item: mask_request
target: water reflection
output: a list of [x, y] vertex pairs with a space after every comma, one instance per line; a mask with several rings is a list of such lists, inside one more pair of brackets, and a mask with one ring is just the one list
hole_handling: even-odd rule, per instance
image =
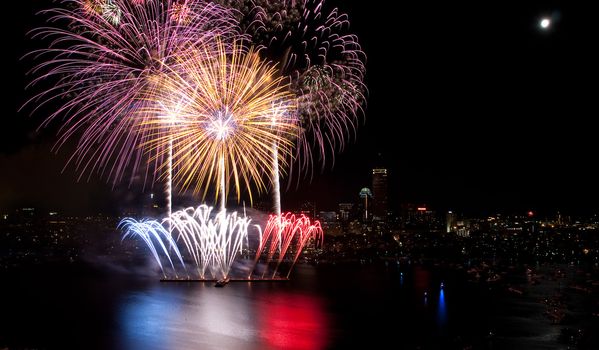
[[[490, 330], [501, 334], [501, 340], [495, 340], [506, 348], [557, 348], [558, 331], [548, 322], [539, 322], [532, 315], [541, 315], [544, 309], [534, 298], [516, 298], [473, 286], [461, 277], [463, 273], [448, 274], [444, 271], [415, 267], [401, 271], [369, 266], [299, 266], [293, 281], [282, 283], [231, 283], [224, 288], [214, 288], [212, 284], [190, 283], [167, 284], [140, 279], [131, 280], [129, 276], [89, 276], [80, 272], [55, 274], [47, 269], [42, 273], [12, 274], [0, 290], [0, 349], [84, 349], [88, 350], [221, 349], [314, 349], [467, 348], [472, 344], [487, 344]], [[548, 293], [558, 287], [548, 282], [539, 293]], [[428, 306], [424, 305], [424, 292], [428, 292]], [[442, 292], [440, 282], [448, 282]]]
[[447, 321], [447, 313], [445, 301], [445, 295], [444, 290], [442, 287], [440, 290], [438, 302], [437, 321], [439, 326], [442, 328], [444, 327]]
[[423, 306], [426, 307], [428, 306], [429, 298], [429, 294], [431, 278], [429, 271], [421, 267], [415, 267], [413, 272], [414, 272], [413, 278], [414, 292], [422, 294], [423, 300]]
[[419, 266], [418, 266], [414, 268], [414, 287], [416, 291], [427, 291], [429, 288], [431, 278], [430, 273], [429, 271]]
[[159, 290], [152, 293], [139, 293], [133, 294], [124, 300], [120, 315], [121, 326], [124, 332], [123, 343], [118, 347], [127, 348], [159, 349], [168, 347], [167, 338], [157, 336], [164, 332], [163, 327], [162, 317], [178, 312], [180, 306], [177, 297], [170, 293], [163, 293]]
[[270, 286], [266, 284], [248, 286], [244, 283], [231, 283], [225, 288], [215, 288], [208, 284], [169, 285], [161, 284], [143, 292], [132, 293], [121, 301], [119, 320], [124, 342], [115, 345], [116, 348], [135, 349], [271, 349], [280, 348], [301, 350], [306, 349], [324, 349], [328, 343], [328, 318], [324, 310], [322, 300], [315, 296], [293, 293], [286, 290], [277, 290], [280, 286]]
[[261, 326], [260, 335], [265, 340], [267, 345], [273, 348], [282, 349], [308, 350], [309, 349], [324, 349], [327, 344], [327, 333], [328, 323], [325, 315], [322, 311], [320, 299], [305, 295], [283, 294], [276, 294], [273, 298], [259, 307], [258, 312], [260, 314]]

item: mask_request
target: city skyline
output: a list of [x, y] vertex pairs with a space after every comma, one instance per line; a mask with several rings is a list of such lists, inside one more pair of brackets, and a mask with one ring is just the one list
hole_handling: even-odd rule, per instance
[[[594, 37], [589, 12], [583, 6], [560, 3], [507, 3], [496, 9], [491, 5], [441, 4], [431, 8], [419, 4], [393, 5], [393, 11], [379, 11], [355, 0], [338, 3], [350, 16], [367, 55], [369, 96], [365, 119], [361, 120], [358, 132], [332, 164], [329, 159], [322, 172], [317, 165], [311, 178], [293, 179], [289, 189], [283, 193], [283, 205], [296, 206], [307, 200], [316, 200], [325, 208], [335, 207], [336, 203], [351, 200], [358, 190], [370, 184], [370, 172], [381, 154], [389, 173], [389, 199], [393, 207], [402, 202], [429, 203], [434, 206], [468, 211], [539, 210], [593, 211], [598, 208], [595, 199], [599, 194], [595, 179], [599, 175], [591, 164], [595, 156], [590, 114], [596, 110], [591, 92], [577, 81], [595, 80], [598, 72], [592, 67], [598, 56], [588, 43]], [[31, 66], [31, 61], [20, 58], [37, 44], [27, 40], [26, 32], [38, 24], [40, 18], [31, 14], [47, 5], [24, 2], [10, 5], [19, 21], [8, 20], [5, 24], [10, 26], [9, 55], [3, 57], [5, 67], [14, 67], [8, 74], [9, 85], [16, 87], [3, 96], [5, 125], [0, 142], [0, 181], [5, 184], [0, 199], [0, 207], [31, 205], [59, 207], [67, 211], [92, 211], [111, 207], [115, 198], [142, 196], [142, 187], [120, 184], [114, 188], [103, 179], [92, 178], [78, 183], [73, 167], [61, 173], [72, 144], [57, 154], [51, 152], [57, 127], [36, 132], [43, 117], [16, 111], [25, 101], [24, 85], [30, 80], [23, 75]], [[541, 31], [538, 21], [545, 15], [554, 18], [550, 31]], [[390, 56], [384, 45], [390, 42], [398, 42], [398, 57]], [[375, 27], [370, 18], [379, 18]]]
[[24, 0], [5, 4], [3, 126], [0, 130], [0, 297], [0, 349], [283, 349], [306, 350], [362, 348], [455, 349], [502, 349], [599, 348], [599, 188], [593, 115], [597, 113], [594, 83], [599, 77], [592, 5], [553, 0], [459, 3], [447, 2], [367, 2], [355, 0]]

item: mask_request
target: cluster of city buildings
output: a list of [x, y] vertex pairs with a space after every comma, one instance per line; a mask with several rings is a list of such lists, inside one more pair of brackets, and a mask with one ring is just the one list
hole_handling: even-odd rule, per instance
[[584, 217], [563, 216], [559, 211], [548, 217], [540, 217], [532, 211], [510, 215], [502, 214], [480, 217], [468, 217], [454, 210], [438, 210], [423, 203], [401, 203], [392, 209], [389, 203], [388, 179], [389, 173], [388, 169], [375, 167], [372, 171], [372, 182], [371, 187], [364, 187], [355, 195], [355, 201], [339, 203], [336, 211], [318, 211], [312, 202], [307, 202], [295, 211], [320, 219], [327, 235], [333, 236], [351, 233], [361, 233], [372, 232], [380, 234], [403, 232], [434, 232], [452, 233], [462, 237], [467, 237], [473, 232], [484, 230], [502, 230], [516, 232], [530, 230], [534, 232], [559, 227], [572, 227], [587, 230], [599, 229], [599, 215]]
[[32, 207], [23, 207], [10, 212], [5, 212], [0, 215], [0, 270], [30, 264], [43, 263], [51, 261], [70, 262], [78, 261], [88, 254], [91, 256], [97, 253], [104, 255], [114, 253], [120, 248], [120, 236], [115, 234], [115, 229], [118, 222], [118, 218], [100, 214], [85, 216], [66, 216], [54, 211], [42, 211]]
[[[328, 252], [330, 257], [357, 259], [382, 257], [393, 258], [415, 254], [426, 247], [461, 246], [456, 252], [474, 252], [482, 249], [485, 253], [501, 251], [505, 254], [526, 255], [533, 251], [539, 257], [562, 257], [565, 261], [588, 257], [599, 264], [599, 215], [580, 217], [565, 216], [557, 212], [550, 217], [540, 217], [532, 211], [515, 215], [496, 215], [481, 217], [466, 217], [455, 211], [439, 211], [424, 204], [404, 203], [391, 210], [388, 191], [389, 171], [384, 168], [373, 168], [372, 173], [372, 184], [357, 191], [355, 201], [339, 203], [336, 211], [318, 211], [314, 203], [306, 202], [295, 211], [320, 220], [326, 236], [323, 252]], [[103, 255], [120, 254], [124, 251], [116, 226], [121, 218], [102, 214], [91, 216], [65, 216], [53, 211], [41, 211], [29, 206], [8, 212], [0, 212], [0, 266], [8, 261], [15, 265], [24, 260], [54, 258], [75, 260], [91, 249]], [[138, 207], [125, 212], [121, 216], [144, 217], [161, 217], [164, 213], [164, 199], [149, 193]]]

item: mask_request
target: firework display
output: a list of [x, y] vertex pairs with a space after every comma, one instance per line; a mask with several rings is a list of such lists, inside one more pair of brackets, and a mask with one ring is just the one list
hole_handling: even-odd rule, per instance
[[306, 246], [307, 243], [312, 242], [316, 245], [322, 244], [324, 237], [320, 222], [312, 222], [309, 218], [304, 215], [296, 215], [292, 213], [285, 213], [280, 215], [271, 215], [260, 238], [259, 246], [257, 250], [254, 265], [252, 273], [261, 257], [265, 258], [266, 267], [260, 277], [263, 278], [267, 275], [269, 267], [274, 263], [271, 278], [275, 278], [281, 264], [285, 259], [291, 262], [286, 275], [287, 279], [295, 263]]
[[[289, 79], [291, 91], [297, 96], [298, 107], [295, 112], [300, 126], [300, 132], [295, 140], [296, 150], [291, 159], [289, 168], [289, 185], [294, 177], [298, 182], [302, 177], [301, 173], [312, 174], [314, 157], [325, 167], [327, 157], [332, 158], [336, 151], [342, 150], [345, 143], [349, 136], [355, 133], [360, 113], [365, 99], [366, 88], [364, 83], [365, 69], [365, 56], [358, 42], [357, 36], [350, 32], [348, 16], [335, 9], [328, 9], [325, 0], [287, 0], [281, 1], [259, 0], [218, 0], [224, 7], [236, 9], [237, 19], [243, 32], [247, 34], [253, 44], [264, 48], [265, 54], [270, 58], [280, 63], [280, 73]], [[271, 174], [274, 209], [277, 215], [281, 215], [280, 172], [276, 170]], [[273, 156], [276, 162], [278, 158], [277, 147], [273, 146]], [[277, 169], [278, 165], [274, 163], [273, 168]]]
[[303, 131], [299, 136], [297, 151], [294, 156], [298, 170], [311, 170], [312, 161], [317, 158], [324, 167], [326, 158], [343, 149], [346, 140], [355, 132], [362, 107], [365, 100], [366, 87], [364, 83], [366, 58], [359, 44], [357, 36], [350, 31], [350, 23], [347, 15], [334, 8], [330, 9], [325, 0], [286, 0], [282, 1], [260, 0], [217, 0], [223, 6], [237, 10], [237, 17], [241, 28], [250, 38], [253, 44], [264, 47], [266, 56], [280, 63], [281, 72], [290, 79], [292, 92], [298, 97], [298, 107], [297, 112]]
[[135, 126], [153, 116], [140, 114], [139, 110], [154, 100], [140, 97], [156, 92], [159, 85], [159, 77], [176, 55], [196, 46], [205, 46], [214, 35], [226, 36], [233, 35], [235, 23], [228, 10], [209, 2], [198, 0], [185, 1], [189, 19], [183, 23], [171, 19], [171, 14], [178, 2], [158, 0], [135, 1], [127, 0], [61, 0], [62, 7], [42, 12], [53, 26], [40, 28], [33, 31], [32, 36], [49, 42], [49, 48], [35, 51], [29, 54], [41, 62], [31, 72], [36, 76], [30, 85], [36, 85], [48, 80], [56, 80], [56, 85], [37, 94], [26, 104], [39, 108], [46, 105], [56, 107], [42, 126], [61, 119], [63, 123], [56, 147], [60, 147], [69, 139], [77, 138], [77, 147], [69, 162], [74, 163], [81, 176], [97, 172], [118, 183], [128, 168], [133, 175], [145, 170], [146, 176], [163, 158], [153, 157], [154, 165], [147, 162], [146, 151], [139, 146], [146, 130]]
[[[251, 187], [255, 184], [259, 191], [265, 187], [263, 176], [272, 174], [272, 163], [271, 144], [277, 143], [281, 162], [290, 156], [293, 144], [290, 140], [297, 132], [295, 120], [279, 113], [279, 109], [273, 106], [284, 105], [289, 112], [295, 109], [295, 100], [280, 76], [276, 77], [276, 68], [261, 59], [256, 51], [250, 48], [246, 53], [240, 44], [234, 43], [229, 49], [219, 40], [213, 53], [209, 48], [188, 52], [180, 57], [178, 64], [161, 79], [158, 109], [155, 114], [165, 113], [163, 106], [167, 106], [167, 112], [176, 109], [178, 121], [168, 128], [168, 133], [162, 133], [164, 124], [158, 119], [150, 120], [142, 126], [146, 129], [158, 131], [148, 133], [149, 148], [164, 149], [161, 145], [173, 141], [174, 183], [183, 190], [191, 186], [195, 194], [200, 192], [205, 195], [211, 184], [220, 189], [224, 188], [228, 191], [228, 184], [232, 182], [239, 200], [243, 189], [252, 197]], [[222, 203], [227, 195], [217, 191]]]
[[[364, 56], [356, 36], [350, 32], [348, 17], [322, 0], [215, 0], [60, 0], [58, 8], [42, 11], [51, 25], [33, 31], [32, 36], [48, 43], [48, 47], [30, 53], [38, 62], [32, 71], [34, 77], [30, 85], [44, 87], [24, 105], [51, 111], [42, 126], [62, 120], [57, 148], [74, 138], [77, 146], [68, 163], [75, 165], [81, 177], [95, 173], [105, 177], [115, 185], [131, 173], [130, 185], [137, 176], [152, 183], [159, 180], [166, 183], [167, 214], [163, 220], [126, 218], [117, 226], [124, 231], [123, 239], [134, 237], [145, 243], [164, 277], [206, 279], [228, 279], [235, 262], [245, 250], [251, 266], [244, 271], [247, 279], [274, 279], [289, 276], [294, 265], [307, 246], [323, 244], [323, 231], [319, 222], [302, 215], [281, 212], [280, 176], [310, 173], [315, 157], [324, 166], [327, 158], [340, 150], [355, 131], [366, 94]], [[236, 197], [238, 204], [246, 195], [252, 203], [254, 195], [270, 188], [273, 192], [274, 211], [262, 229], [250, 217], [226, 210], [227, 197]], [[188, 192], [205, 198], [211, 193], [220, 202], [219, 211], [205, 204], [173, 212], [173, 191]], [[253, 227], [258, 232], [254, 240], [249, 237]]]
[[182, 266], [185, 266], [181, 254], [178, 249], [177, 245], [169, 230], [166, 230], [162, 224], [155, 220], [143, 220], [139, 221], [132, 218], [124, 218], [117, 227], [125, 230], [123, 237], [124, 239], [130, 236], [134, 236], [140, 238], [146, 245], [149, 249], [152, 255], [158, 264], [165, 278], [166, 277], [165, 270], [163, 265], [161, 256], [164, 256], [168, 261], [172, 269], [176, 271], [175, 266], [171, 258], [170, 252], [174, 251]]
[[[282, 263], [287, 262], [287, 278], [302, 252], [308, 243], [322, 244], [323, 232], [319, 222], [313, 222], [304, 215], [297, 216], [291, 213], [280, 215], [271, 215], [265, 227], [264, 232], [260, 232], [259, 226], [254, 226], [259, 232], [259, 238], [255, 247], [250, 247], [248, 238], [251, 220], [234, 212], [228, 214], [222, 210], [214, 214], [212, 207], [202, 205], [196, 208], [189, 208], [175, 212], [169, 217], [159, 222], [155, 220], [137, 220], [129, 218], [124, 219], [118, 224], [125, 232], [123, 239], [130, 237], [138, 237], [145, 243], [159, 266], [165, 278], [169, 277], [164, 266], [166, 262], [175, 273], [174, 279], [197, 279], [227, 279], [234, 261], [244, 249], [257, 252], [247, 279], [276, 278]], [[254, 274], [260, 259], [264, 259], [264, 269], [262, 273]], [[174, 263], [180, 264], [182, 270], [178, 274]]]
[[[235, 213], [219, 212], [215, 215], [211, 215], [214, 208], [203, 205], [196, 208], [189, 208], [175, 212], [160, 223], [154, 220], [146, 220], [138, 221], [134, 219], [126, 218], [118, 225], [125, 230], [124, 239], [130, 236], [137, 236], [145, 242], [166, 278], [163, 260], [168, 261], [172, 269], [176, 272], [171, 255], [171, 251], [176, 256], [187, 276], [192, 276], [201, 278], [224, 279], [228, 277], [232, 265], [238, 253], [242, 250], [243, 242], [247, 240], [248, 230], [251, 220], [246, 217], [240, 217]], [[184, 263], [183, 256], [187, 256], [196, 268], [192, 269]], [[183, 242], [182, 246], [187, 254], [183, 254], [175, 242]]]

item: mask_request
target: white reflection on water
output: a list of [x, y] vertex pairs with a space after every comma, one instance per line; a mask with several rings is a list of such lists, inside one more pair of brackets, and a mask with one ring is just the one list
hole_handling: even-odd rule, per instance
[[132, 293], [121, 302], [120, 327], [124, 334], [124, 341], [119, 347], [129, 349], [260, 349], [282, 348], [302, 350], [307, 349], [325, 349], [327, 342], [328, 319], [321, 308], [322, 304], [317, 297], [270, 289], [268, 285], [250, 286], [246, 283], [231, 283], [224, 288], [215, 288], [210, 284], [197, 283], [193, 284], [160, 284], [144, 292]]

